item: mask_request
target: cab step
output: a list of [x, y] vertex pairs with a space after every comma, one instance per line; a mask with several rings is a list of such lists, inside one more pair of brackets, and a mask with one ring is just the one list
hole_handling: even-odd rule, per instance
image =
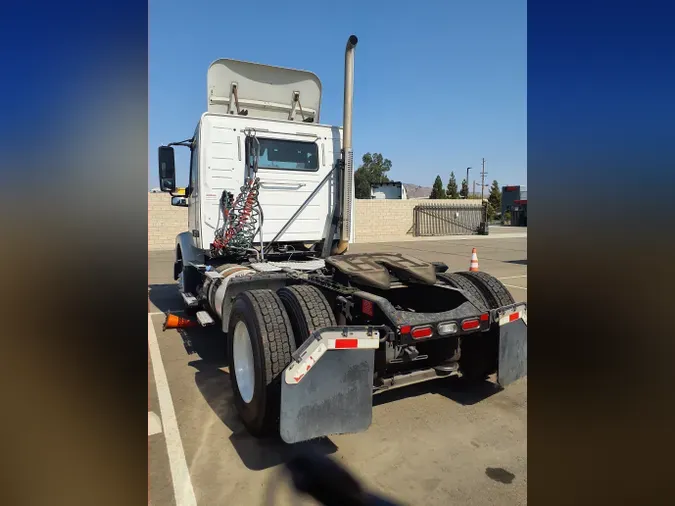
[[181, 295], [184, 301], [186, 306], [190, 308], [199, 306], [199, 302], [198, 300], [195, 296], [190, 293], [181, 292]]
[[216, 322], [214, 320], [211, 316], [207, 311], [198, 311], [196, 314], [197, 319], [201, 326], [204, 327], [211, 325], [212, 325]]

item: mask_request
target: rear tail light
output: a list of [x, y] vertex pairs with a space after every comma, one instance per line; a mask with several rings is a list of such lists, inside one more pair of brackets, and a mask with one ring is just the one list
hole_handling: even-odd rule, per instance
[[509, 315], [509, 322], [515, 321], [516, 320], [520, 317], [520, 313], [518, 312], [516, 312]]
[[409, 325], [405, 325], [400, 327], [400, 333], [402, 334], [406, 334], [410, 333], [411, 329], [411, 326]]
[[480, 320], [483, 321], [488, 321], [489, 319], [489, 314], [487, 313], [485, 313], [480, 315]]
[[374, 313], [373, 303], [374, 302], [363, 299], [365, 300], [362, 300], [362, 312], [368, 316], [373, 317]]
[[456, 333], [458, 330], [457, 324], [453, 322], [447, 322], [445, 323], [440, 323], [437, 330], [440, 335], [446, 335]]
[[464, 320], [461, 325], [462, 329], [464, 331], [476, 329], [480, 327], [480, 322], [478, 318], [474, 319]]
[[430, 337], [433, 335], [433, 331], [431, 327], [427, 326], [425, 327], [418, 327], [412, 330], [411, 334], [414, 339], [418, 339]]

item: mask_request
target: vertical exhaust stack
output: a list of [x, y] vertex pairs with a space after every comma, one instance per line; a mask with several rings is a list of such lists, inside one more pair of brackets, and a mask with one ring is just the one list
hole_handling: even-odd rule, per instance
[[338, 254], [347, 250], [352, 232], [353, 200], [354, 192], [354, 176], [352, 142], [352, 119], [354, 72], [354, 51], [359, 39], [354, 35], [350, 35], [346, 46], [345, 59], [343, 124], [343, 140], [342, 159], [343, 163], [342, 192], [342, 224], [339, 243], [337, 249]]

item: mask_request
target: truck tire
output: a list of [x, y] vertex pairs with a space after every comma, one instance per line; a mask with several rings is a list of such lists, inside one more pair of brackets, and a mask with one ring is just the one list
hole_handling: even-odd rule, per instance
[[488, 309], [494, 309], [515, 303], [515, 301], [506, 287], [496, 278], [484, 272], [477, 272], [465, 271], [456, 273], [461, 276], [470, 281], [480, 290], [488, 304]]
[[260, 289], [242, 292], [236, 297], [231, 312], [228, 329], [228, 360], [235, 405], [246, 428], [253, 436], [260, 437], [273, 434], [278, 430], [282, 373], [291, 361], [291, 356], [296, 348], [292, 329], [288, 315], [280, 299], [272, 290]]
[[281, 288], [277, 293], [289, 315], [297, 347], [305, 341], [314, 330], [326, 327], [333, 327], [337, 326], [336, 320], [331, 307], [325, 296], [317, 287], [309, 285], [296, 285]]
[[473, 281], [466, 278], [457, 273], [441, 273], [436, 276], [444, 280], [454, 287], [463, 290], [469, 301], [477, 307], [481, 311], [486, 311], [489, 307], [489, 302]]

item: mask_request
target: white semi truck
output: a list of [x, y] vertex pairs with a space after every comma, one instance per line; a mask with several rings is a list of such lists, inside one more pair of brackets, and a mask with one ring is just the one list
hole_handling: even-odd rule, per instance
[[[483, 272], [449, 272], [446, 264], [426, 262], [400, 253], [346, 254], [354, 235], [352, 133], [354, 53], [358, 38], [348, 38], [345, 56], [343, 128], [320, 124], [321, 82], [314, 73], [226, 59], [212, 62], [207, 75], [207, 108], [191, 138], [159, 147], [160, 189], [173, 195], [172, 204], [188, 206], [188, 230], [176, 236], [174, 276], [185, 304], [203, 325], [220, 324], [226, 342], [235, 405], [249, 433], [258, 436], [279, 432], [284, 442], [293, 443], [327, 435], [365, 431], [372, 421], [372, 396], [389, 388], [455, 375], [482, 381], [493, 373], [503, 387], [526, 374], [527, 304], [516, 303], [502, 282]], [[184, 195], [177, 196], [173, 145], [191, 149], [189, 183]]]

